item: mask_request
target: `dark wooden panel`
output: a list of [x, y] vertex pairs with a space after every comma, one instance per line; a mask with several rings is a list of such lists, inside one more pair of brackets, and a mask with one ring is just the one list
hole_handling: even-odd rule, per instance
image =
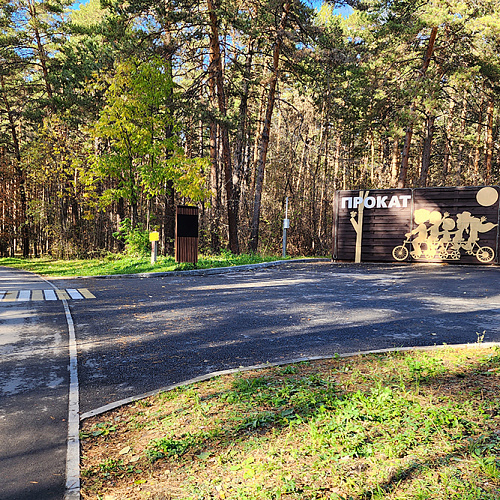
[[496, 187], [462, 187], [458, 188], [438, 188], [403, 190], [338, 191], [335, 198], [334, 258], [341, 260], [355, 260], [356, 254], [363, 261], [387, 261], [400, 260], [422, 262], [448, 262], [478, 264], [498, 262], [500, 217], [499, 210], [500, 189]]
[[175, 258], [176, 262], [184, 262], [196, 264], [198, 260], [198, 208], [190, 206], [176, 206], [175, 249]]
[[[341, 260], [355, 260], [356, 249], [361, 244], [361, 260], [368, 261], [374, 260], [378, 261], [392, 260], [392, 249], [401, 243], [401, 226], [406, 226], [409, 231], [411, 218], [411, 189], [401, 190], [344, 191], [337, 192], [338, 229], [337, 258]], [[354, 226], [362, 219], [362, 233], [360, 236]], [[359, 203], [362, 196], [363, 202]]]
[[183, 262], [196, 264], [198, 260], [198, 238], [180, 237], [176, 239], [175, 254], [175, 260], [180, 263]]

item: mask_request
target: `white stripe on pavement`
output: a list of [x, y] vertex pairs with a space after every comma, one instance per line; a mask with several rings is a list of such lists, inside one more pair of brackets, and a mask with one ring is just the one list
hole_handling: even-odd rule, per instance
[[43, 289], [4, 290], [0, 290], [0, 302], [14, 302], [45, 301], [50, 301], [67, 300], [71, 299], [75, 300], [92, 299], [96, 298], [94, 294], [84, 287], [80, 289]]
[[44, 290], [45, 300], [52, 301], [58, 300], [58, 299], [54, 290]]
[[30, 300], [31, 292], [30, 290], [21, 290], [19, 293], [17, 300], [20, 301], [28, 301]]

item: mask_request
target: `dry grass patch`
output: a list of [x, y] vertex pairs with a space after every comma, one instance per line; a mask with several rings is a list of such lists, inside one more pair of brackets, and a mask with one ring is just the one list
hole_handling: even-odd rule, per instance
[[357, 499], [496, 499], [500, 497], [500, 350], [477, 347], [469, 349], [446, 349], [430, 352], [392, 353], [296, 364], [221, 377], [158, 395], [85, 421], [82, 430], [82, 498], [87, 499]]

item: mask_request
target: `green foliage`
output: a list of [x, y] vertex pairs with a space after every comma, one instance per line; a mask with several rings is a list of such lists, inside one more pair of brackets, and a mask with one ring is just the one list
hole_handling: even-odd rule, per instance
[[[196, 268], [192, 264], [188, 263], [179, 264], [175, 262], [174, 258], [169, 256], [159, 256], [156, 264], [151, 264], [149, 257], [134, 257], [104, 252], [97, 258], [90, 259], [60, 260], [45, 257], [33, 259], [11, 258], [0, 258], [0, 264], [37, 273], [46, 276], [88, 276], [122, 274], [132, 274], [146, 272], [163, 272], [183, 270], [190, 270]], [[253, 264], [278, 260], [280, 258], [272, 255], [242, 254], [237, 256], [233, 255], [226, 261], [227, 255], [200, 255], [196, 269], [203, 269]], [[139, 238], [144, 248], [146, 235], [142, 234]], [[149, 235], [147, 244], [149, 245]]]
[[206, 438], [208, 437], [206, 433], [202, 432], [195, 434], [187, 433], [177, 439], [172, 437], [166, 437], [154, 440], [150, 442], [146, 450], [146, 457], [152, 462], [162, 458], [171, 457], [180, 457], [188, 451], [201, 445]]
[[[235, 500], [281, 498], [300, 499], [339, 498], [473, 500], [494, 500], [500, 488], [500, 440], [497, 431], [499, 404], [495, 397], [486, 399], [475, 390], [474, 380], [484, 390], [497, 394], [499, 381], [475, 377], [476, 370], [498, 369], [498, 351], [489, 349], [454, 350], [450, 348], [445, 351], [375, 355], [292, 365], [295, 370], [276, 367], [224, 377], [193, 385], [148, 399], [147, 411], [139, 411], [136, 403], [127, 410], [120, 408], [120, 417], [128, 416], [120, 437], [129, 445], [136, 439], [142, 444], [145, 429], [152, 435], [141, 459], [149, 462], [147, 475], [137, 472], [133, 484], [150, 484], [144, 492], [171, 494], [163, 479], [167, 468], [180, 496], [187, 499], [210, 498], [215, 490], [219, 497]], [[83, 460], [84, 491], [88, 493], [102, 482], [128, 473], [111, 446], [105, 448], [99, 438], [92, 438], [97, 446]], [[416, 391], [413, 384], [415, 377], [427, 377], [426, 386]], [[115, 491], [132, 481], [130, 477], [123, 477]], [[397, 375], [405, 383], [396, 385]], [[423, 375], [428, 368], [434, 375]]]
[[80, 432], [80, 439], [85, 439], [91, 437], [107, 436], [111, 433], [116, 432], [116, 427], [113, 423], [109, 422], [102, 422], [95, 424], [89, 432]]
[[200, 158], [188, 159], [179, 145], [178, 126], [173, 119], [172, 108], [175, 97], [170, 67], [163, 59], [153, 58], [147, 62], [131, 59], [117, 63], [113, 77], [104, 76], [95, 85], [95, 89], [104, 89], [106, 104], [92, 130], [93, 137], [102, 144], [99, 152], [93, 156], [93, 167], [86, 177], [88, 188], [96, 195], [97, 182], [109, 178], [116, 179], [116, 187], [107, 188], [99, 197], [103, 207], [115, 200], [122, 198], [130, 201], [133, 207], [137, 205], [141, 190], [148, 198], [166, 193], [167, 182], [171, 181], [176, 191], [196, 202], [205, 199], [208, 193], [204, 186], [204, 172], [208, 162]]
[[139, 224], [133, 227], [130, 219], [126, 218], [120, 223], [120, 227], [118, 232], [113, 233], [114, 237], [125, 242], [125, 251], [128, 256], [144, 256], [151, 253], [151, 244], [149, 240], [149, 232], [143, 229], [143, 225]]

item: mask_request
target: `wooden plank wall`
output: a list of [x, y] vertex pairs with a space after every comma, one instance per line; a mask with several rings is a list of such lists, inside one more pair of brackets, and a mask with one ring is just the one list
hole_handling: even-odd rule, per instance
[[336, 260], [360, 262], [365, 261], [388, 261], [441, 262], [479, 264], [498, 263], [500, 211], [499, 206], [500, 188], [496, 186], [483, 187], [431, 188], [423, 189], [353, 190], [336, 192], [334, 205], [335, 209], [334, 219], [332, 256]]
[[196, 264], [198, 260], [198, 208], [189, 206], [176, 206], [175, 248], [175, 260], [180, 263], [184, 262]]

